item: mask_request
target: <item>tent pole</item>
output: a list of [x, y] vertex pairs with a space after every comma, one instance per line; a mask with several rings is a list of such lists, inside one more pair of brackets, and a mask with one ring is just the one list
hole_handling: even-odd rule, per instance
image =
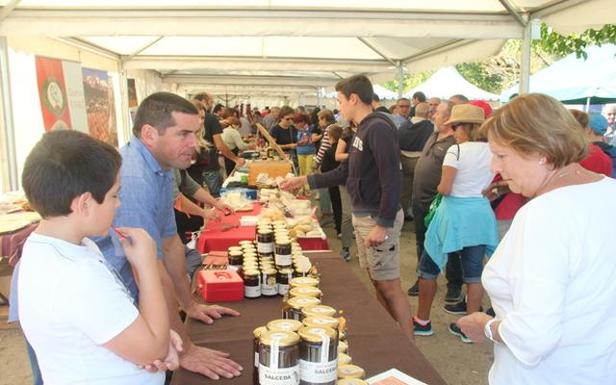
[[524, 94], [529, 92], [530, 63], [531, 54], [532, 32], [532, 23], [528, 23], [524, 28], [523, 40], [521, 50], [520, 77], [519, 90], [519, 94]]
[[585, 112], [587, 113], [589, 112], [590, 104], [590, 97], [587, 97], [587, 101], [585, 107]]
[[130, 118], [129, 120], [130, 113], [128, 105], [128, 90], [127, 73], [124, 60], [120, 59], [118, 62], [118, 67], [120, 87], [121, 111], [120, 110], [122, 129], [123, 143], [128, 143], [131, 137], [132, 131], [130, 128]]
[[0, 132], [0, 143], [2, 143], [3, 153], [1, 161], [2, 177], [2, 190], [6, 191], [19, 190], [19, 179], [17, 162], [16, 157], [16, 149], [14, 132], [13, 111], [13, 106], [11, 93], [9, 63], [8, 58], [8, 45], [6, 36], [0, 36], [0, 97], [2, 105], [1, 107], [3, 116], [4, 124]]
[[403, 81], [404, 83], [404, 68], [402, 64], [402, 62], [398, 62], [397, 71], [398, 69], [398, 98], [402, 98], [404, 86]]

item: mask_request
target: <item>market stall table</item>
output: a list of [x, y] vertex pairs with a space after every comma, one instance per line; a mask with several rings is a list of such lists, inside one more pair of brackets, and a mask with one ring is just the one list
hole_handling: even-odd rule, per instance
[[[197, 250], [202, 253], [207, 253], [211, 251], [226, 251], [228, 247], [237, 245], [239, 241], [246, 240], [254, 240], [256, 236], [256, 226], [240, 226], [240, 220], [242, 216], [254, 216], [260, 213], [262, 205], [258, 203], [253, 203], [253, 210], [238, 212], [223, 217], [221, 221], [208, 221], [197, 242]], [[317, 238], [300, 238], [298, 241], [303, 250], [329, 250], [327, 239]]]
[[[321, 274], [320, 288], [323, 292], [323, 303], [343, 311], [343, 316], [347, 319], [348, 331], [349, 353], [355, 364], [364, 368], [368, 378], [391, 368], [396, 368], [430, 385], [446, 384], [441, 377], [413, 343], [408, 341], [395, 322], [376, 300], [374, 296], [360, 281], [347, 264], [331, 252], [307, 254], [318, 268]], [[232, 359], [239, 363], [244, 369], [242, 376], [232, 379], [210, 380], [202, 376], [180, 369], [174, 373], [172, 384], [178, 385], [223, 384], [252, 385], [253, 357], [253, 330], [274, 319], [281, 318], [282, 304], [282, 297], [268, 298], [261, 298], [225, 304], [241, 312], [241, 317], [227, 317], [217, 321], [212, 325], [206, 325], [197, 321], [187, 320], [188, 333], [194, 343], [230, 353]]]

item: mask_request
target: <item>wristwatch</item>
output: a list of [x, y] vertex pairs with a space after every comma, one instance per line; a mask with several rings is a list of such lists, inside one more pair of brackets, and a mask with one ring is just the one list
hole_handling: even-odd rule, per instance
[[495, 343], [497, 343], [498, 342], [494, 339], [491, 327], [492, 324], [498, 320], [496, 318], [492, 318], [494, 319], [491, 319], [485, 324], [484, 329], [484, 333], [486, 337], [490, 340]]

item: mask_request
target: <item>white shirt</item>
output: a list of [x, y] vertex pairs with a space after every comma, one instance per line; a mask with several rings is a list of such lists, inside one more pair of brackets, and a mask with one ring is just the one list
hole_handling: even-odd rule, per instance
[[54, 238], [33, 233], [25, 243], [21, 260], [18, 284], [19, 318], [26, 337], [35, 350], [45, 385], [67, 384], [126, 385], [159, 385], [164, 383], [164, 373], [149, 373], [102, 346], [123, 331], [137, 319], [139, 313], [127, 291], [103, 262], [103, 257], [95, 244], [88, 239], [84, 239], [82, 245], [76, 245]]
[[241, 135], [238, 130], [234, 128], [229, 126], [229, 127], [224, 128], [223, 132], [221, 136], [223, 141], [231, 151], [237, 148], [240, 150], [246, 149], [249, 146], [242, 140]]
[[487, 142], [465, 142], [459, 145], [455, 144], [448, 149], [443, 161], [443, 166], [448, 166], [458, 169], [452, 187], [451, 196], [462, 197], [482, 197], [482, 190], [488, 187], [495, 175], [490, 169], [492, 155]]
[[616, 384], [616, 243], [612, 237], [616, 212], [616, 180], [604, 178], [598, 182], [556, 189], [532, 200], [520, 209], [507, 233], [484, 269], [482, 283], [490, 297], [497, 319], [502, 320], [498, 331], [505, 344], [494, 344], [494, 362], [489, 375], [490, 385], [545, 384]]

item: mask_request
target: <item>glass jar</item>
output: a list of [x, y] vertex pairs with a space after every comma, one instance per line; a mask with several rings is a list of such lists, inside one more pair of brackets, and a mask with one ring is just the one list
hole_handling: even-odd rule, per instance
[[287, 299], [283, 304], [283, 318], [288, 319], [294, 319], [300, 321], [303, 319], [302, 309], [307, 306], [320, 304], [320, 300], [315, 297], [303, 297], [299, 296], [301, 297], [296, 297]]
[[254, 365], [253, 374], [253, 385], [259, 385], [258, 368], [259, 370], [259, 341], [262, 334], [269, 330], [265, 326], [261, 326], [253, 330], [253, 334], [254, 338], [253, 343]]
[[238, 252], [236, 251], [242, 252], [242, 247], [240, 246], [230, 246], [229, 248], [228, 246], [227, 252], [229, 253], [234, 252]]
[[365, 381], [361, 379], [355, 378], [346, 378], [344, 379], [340, 379], [337, 381], [337, 385], [367, 385], [369, 384]]
[[340, 343], [342, 342], [339, 342], [338, 353], [338, 365], [340, 366], [344, 365], [348, 365], [352, 364], [352, 358], [348, 355], [345, 353], [341, 353], [340, 350]]
[[230, 251], [228, 254], [228, 262], [229, 266], [235, 267], [237, 269], [242, 266], [243, 260], [243, 255], [242, 251]]
[[290, 289], [289, 293], [289, 297], [306, 296], [315, 297], [320, 299], [322, 295], [322, 291], [316, 287], [308, 286], [298, 286], [300, 287], [295, 287]]
[[259, 368], [258, 372], [260, 385], [299, 385], [299, 336], [295, 333], [291, 332], [273, 331], [267, 331], [262, 334], [259, 340]]
[[261, 296], [261, 289], [260, 274], [258, 270], [243, 270], [244, 290], [244, 294], [246, 298], [257, 298]]
[[252, 247], [254, 246], [254, 242], [250, 240], [243, 240], [238, 243], [240, 247], [244, 248], [249, 246]]
[[303, 309], [303, 315], [306, 317], [319, 317], [321, 316], [332, 317], [336, 314], [336, 310], [332, 307], [325, 305], [319, 305], [311, 306]]
[[296, 332], [304, 326], [301, 322], [296, 320], [290, 319], [279, 319], [268, 322], [267, 327], [268, 330], [275, 331]]
[[260, 229], [257, 234], [257, 251], [260, 256], [273, 256], [274, 252], [274, 241], [273, 232], [270, 230]]
[[277, 271], [273, 268], [266, 268], [262, 269], [261, 276], [262, 274], [261, 287], [261, 295], [270, 297], [278, 295], [277, 281], [276, 280]]
[[337, 333], [333, 329], [325, 327], [305, 327], [299, 330], [300, 340], [300, 385], [335, 385], [337, 377]]
[[309, 317], [303, 318], [303, 322], [305, 326], [310, 327], [328, 327], [333, 329], [337, 331], [338, 329], [339, 321], [337, 318], [324, 316], [313, 316]]
[[345, 353], [345, 355], [348, 351], [348, 343], [343, 341], [339, 341], [338, 346], [338, 351], [340, 356], [340, 353]]
[[284, 268], [279, 270], [278, 269], [277, 277], [277, 281], [278, 291], [279, 295], [283, 296], [288, 293], [290, 287], [289, 282], [292, 278], [292, 269], [288, 268]]
[[316, 287], [319, 285], [319, 281], [315, 278], [309, 277], [296, 277], [298, 278], [293, 278], [290, 282], [290, 287], [293, 288], [301, 286], [309, 286]]
[[365, 370], [360, 367], [355, 365], [349, 364], [351, 365], [342, 365], [338, 367], [338, 378], [343, 379], [350, 379], [354, 378], [359, 379], [363, 379], [365, 375]]
[[290, 242], [286, 241], [277, 242], [275, 248], [275, 262], [277, 266], [282, 267], [289, 267], [292, 265], [291, 250]]

